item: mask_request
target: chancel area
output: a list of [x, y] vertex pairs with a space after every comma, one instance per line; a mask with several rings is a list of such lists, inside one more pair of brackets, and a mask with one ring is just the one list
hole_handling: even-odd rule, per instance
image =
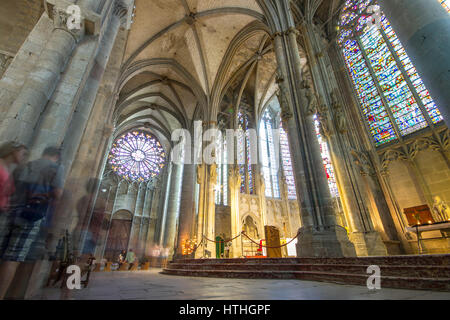
[[0, 299], [30, 299], [50, 287], [66, 285], [68, 267], [78, 265], [86, 288], [90, 278], [121, 272], [153, 272], [159, 268], [164, 276], [312, 280], [366, 286], [369, 266], [380, 266], [383, 285], [393, 288], [450, 291], [450, 44], [450, 0], [2, 0], [0, 14]]

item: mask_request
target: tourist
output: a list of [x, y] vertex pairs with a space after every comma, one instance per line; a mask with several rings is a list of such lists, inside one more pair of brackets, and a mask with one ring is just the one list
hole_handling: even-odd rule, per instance
[[[22, 163], [26, 155], [27, 150], [25, 146], [21, 144], [13, 142], [6, 142], [0, 146], [0, 245], [0, 257], [2, 256], [9, 239], [9, 235], [12, 229], [13, 217], [10, 208], [10, 201], [15, 189], [12, 173], [14, 167]], [[0, 299], [3, 299], [15, 273], [17, 263], [5, 261], [0, 266]]]
[[118, 260], [119, 267], [125, 262], [126, 256], [126, 251], [124, 250], [123, 249], [119, 255]]
[[57, 201], [62, 196], [63, 178], [63, 174], [62, 167], [58, 164], [60, 157], [60, 150], [54, 147], [50, 147], [45, 149], [40, 159], [28, 163], [24, 166], [17, 168], [14, 172], [14, 179], [16, 189], [11, 202], [12, 203], [10, 213], [12, 217], [9, 226], [9, 231], [3, 242], [1, 257], [3, 262], [0, 268], [1, 279], [5, 279], [0, 286], [0, 298], [3, 298], [16, 272], [18, 266], [20, 262], [38, 259], [38, 256], [44, 253], [44, 243], [48, 235], [48, 229], [51, 223], [53, 210]]
[[129, 249], [129, 250], [126, 255], [126, 262], [131, 265], [135, 262], [136, 258], [136, 256], [132, 249]]

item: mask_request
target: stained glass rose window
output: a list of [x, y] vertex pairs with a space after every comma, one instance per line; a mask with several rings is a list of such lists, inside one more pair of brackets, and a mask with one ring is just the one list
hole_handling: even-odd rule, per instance
[[125, 134], [120, 137], [114, 142], [109, 155], [109, 162], [113, 170], [120, 176], [125, 179], [133, 181], [147, 181], [159, 175], [166, 162], [166, 154], [162, 146], [156, 137], [148, 133], [144, 132], [133, 131]]

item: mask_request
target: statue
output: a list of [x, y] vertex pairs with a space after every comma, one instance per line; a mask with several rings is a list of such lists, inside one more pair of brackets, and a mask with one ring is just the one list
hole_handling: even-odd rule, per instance
[[306, 109], [307, 115], [313, 115], [317, 113], [317, 108], [318, 104], [317, 102], [317, 98], [313, 90], [310, 86], [308, 82], [305, 79], [303, 82], [303, 88], [306, 90], [305, 95], [308, 101]]
[[210, 179], [211, 183], [215, 185], [217, 182], [217, 165], [214, 163], [210, 165]]
[[435, 222], [441, 222], [450, 221], [450, 207], [438, 196], [434, 196], [433, 198], [434, 200], [432, 212], [432, 216]]
[[200, 184], [204, 181], [202, 181], [203, 173], [203, 164], [201, 164], [197, 166], [197, 183]]
[[331, 134], [332, 127], [330, 123], [329, 116], [329, 115], [326, 104], [324, 104], [322, 98], [319, 97], [319, 101], [320, 101], [319, 105], [319, 109], [317, 114], [320, 125], [319, 130], [320, 128], [320, 134], [325, 137], [329, 137]]
[[281, 181], [281, 186], [280, 190], [282, 195], [282, 198], [287, 199], [288, 199], [288, 185], [286, 179], [286, 178], [283, 174]]
[[259, 176], [260, 191], [260, 195], [263, 196], [265, 196], [265, 182], [264, 175], [261, 173]]
[[283, 85], [284, 84], [279, 84], [279, 88], [280, 88], [278, 95], [278, 97], [280, 104], [281, 113], [281, 117], [283, 120], [287, 120], [292, 117], [292, 114], [290, 110], [288, 101], [286, 95], [286, 90]]
[[332, 106], [335, 114], [335, 123], [337, 131], [342, 134], [347, 132], [347, 122], [343, 109], [342, 105], [339, 102], [337, 97], [336, 90], [331, 93], [332, 102]]
[[229, 169], [229, 182], [230, 188], [234, 189], [235, 188], [239, 188], [241, 184], [241, 176], [239, 170], [239, 166], [235, 166]]

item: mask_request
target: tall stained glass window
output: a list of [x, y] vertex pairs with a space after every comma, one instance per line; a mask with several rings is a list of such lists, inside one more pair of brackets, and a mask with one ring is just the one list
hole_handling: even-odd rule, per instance
[[340, 17], [338, 42], [342, 49], [343, 55], [358, 96], [362, 111], [370, 132], [377, 146], [381, 145], [442, 121], [442, 117], [437, 107], [408, 56], [386, 17], [380, 12], [381, 21], [378, 25], [375, 13], [379, 8], [376, 4], [376, 0], [347, 0]]
[[249, 132], [250, 124], [249, 117], [247, 113], [241, 110], [238, 114], [238, 127], [239, 131], [238, 142], [238, 158], [239, 168], [241, 176], [241, 193], [245, 193], [254, 194], [254, 182], [253, 180], [251, 151], [254, 146], [251, 146], [250, 141], [250, 130]]
[[448, 12], [450, 13], [450, 0], [439, 0], [441, 4], [447, 11]]
[[275, 139], [277, 139], [274, 128], [275, 120], [271, 111], [268, 107], [262, 117], [260, 128], [260, 140], [262, 160], [262, 168], [265, 184], [265, 193], [266, 197], [275, 198], [280, 198], [279, 180], [278, 169], [279, 159], [275, 152]]
[[108, 159], [113, 170], [122, 178], [133, 181], [147, 181], [159, 175], [166, 162], [166, 155], [162, 146], [156, 137], [145, 132], [134, 131], [123, 135], [115, 141], [111, 149]]
[[215, 193], [216, 198], [215, 202], [217, 205], [221, 205], [228, 206], [228, 175], [227, 152], [227, 143], [226, 139], [225, 134], [222, 134], [222, 139], [218, 139], [216, 149], [218, 162], [217, 169], [217, 181]]
[[295, 199], [297, 198], [295, 182], [291, 157], [288, 138], [287, 134], [283, 127], [280, 121], [280, 147], [282, 164], [283, 172], [287, 185], [288, 193], [288, 199]]
[[329, 187], [332, 197], [339, 198], [339, 193], [336, 178], [333, 167], [327, 142], [320, 133], [320, 123], [316, 115], [314, 117], [315, 128], [320, 147], [321, 153]]

